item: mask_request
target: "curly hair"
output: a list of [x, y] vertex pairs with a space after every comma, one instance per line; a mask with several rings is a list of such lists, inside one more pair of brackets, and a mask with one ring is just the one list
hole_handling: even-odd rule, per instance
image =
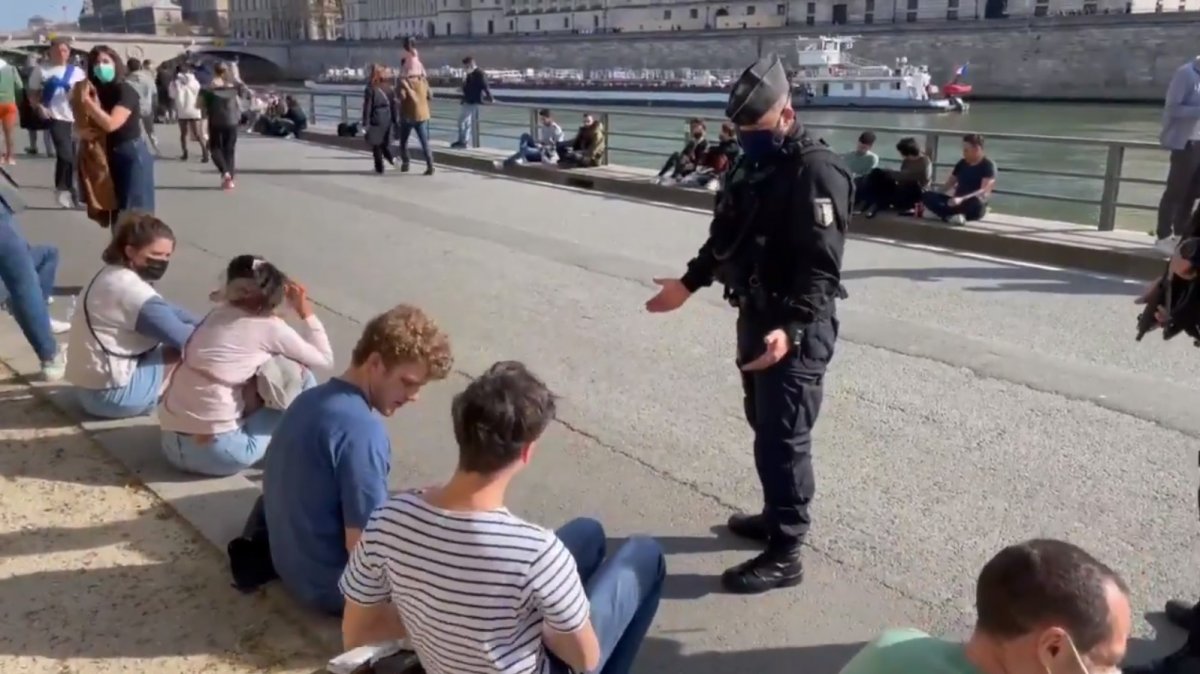
[[352, 353], [352, 364], [358, 366], [363, 365], [372, 353], [377, 353], [388, 369], [403, 363], [419, 363], [428, 367], [430, 380], [442, 380], [448, 375], [454, 362], [449, 339], [436, 323], [422, 309], [409, 305], [399, 305], [375, 317], [367, 323], [359, 340]]

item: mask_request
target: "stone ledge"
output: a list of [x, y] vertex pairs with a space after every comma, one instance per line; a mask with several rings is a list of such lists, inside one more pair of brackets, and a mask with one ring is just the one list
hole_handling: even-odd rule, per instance
[[[949, 226], [937, 221], [885, 213], [873, 218], [855, 217], [850, 234], [913, 244], [931, 246], [1043, 265], [1074, 269], [1129, 278], [1154, 278], [1162, 273], [1165, 257], [1147, 245], [1143, 248], [1110, 244], [1102, 238], [1109, 235], [1115, 240], [1120, 235], [1088, 231], [1097, 236], [1087, 243], [1041, 238], [1016, 232], [1010, 233], [1002, 223], [989, 221], [961, 226]], [[713, 195], [707, 191], [657, 185], [647, 179], [654, 173], [632, 167], [607, 166], [590, 169], [560, 169], [550, 166], [526, 165], [504, 168], [496, 163], [507, 154], [496, 149], [452, 149], [435, 143], [435, 163], [457, 168], [600, 192], [611, 195], [703, 210], [712, 209]], [[304, 140], [359, 151], [367, 150], [361, 137], [347, 138], [319, 130], [305, 134]], [[1074, 230], [1062, 224], [1030, 220], [1052, 232], [1057, 228], [1069, 235]]]
[[[161, 456], [160, 430], [154, 417], [141, 417], [127, 420], [99, 421], [86, 417], [68, 394], [69, 385], [62, 383], [45, 383], [40, 381], [39, 362], [13, 320], [0, 322], [0, 359], [28, 385], [33, 394], [53, 405], [72, 422], [78, 425], [89, 438], [122, 464], [133, 479], [147, 488], [224, 556], [228, 542], [240, 534], [245, 520], [260, 492], [259, 485], [242, 475], [220, 478], [205, 478], [185, 475], [171, 468]], [[342, 652], [340, 625], [337, 620], [306, 609], [294, 601], [276, 580], [261, 590], [271, 607], [299, 629], [324, 652], [334, 655]], [[239, 592], [230, 587], [230, 598], [235, 600]]]

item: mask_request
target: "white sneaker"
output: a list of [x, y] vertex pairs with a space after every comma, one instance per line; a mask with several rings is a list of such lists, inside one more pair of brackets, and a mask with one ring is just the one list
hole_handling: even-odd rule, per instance
[[56, 194], [56, 201], [59, 206], [64, 209], [75, 209], [75, 202], [70, 192], [66, 191], [58, 191]]
[[948, 219], [948, 223], [955, 226], [962, 226], [966, 224], [966, 220], [964, 216], [960, 214], [957, 214], [952, 216]]
[[1165, 254], [1169, 255], [1174, 253], [1179, 244], [1180, 240], [1179, 236], [1169, 236], [1156, 241], [1154, 246], [1157, 250]]
[[53, 334], [63, 334], [69, 332], [71, 328], [71, 324], [68, 322], [50, 318], [50, 326]]
[[53, 360], [41, 363], [41, 373], [44, 381], [51, 382], [56, 382], [62, 380], [65, 375], [66, 359], [66, 349], [60, 346]]

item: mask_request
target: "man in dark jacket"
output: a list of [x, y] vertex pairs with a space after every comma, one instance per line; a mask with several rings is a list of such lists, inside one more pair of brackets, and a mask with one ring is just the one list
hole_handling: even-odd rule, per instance
[[462, 96], [458, 121], [459, 133], [457, 141], [450, 146], [454, 148], [464, 148], [478, 145], [471, 131], [479, 122], [479, 108], [485, 102], [495, 102], [488, 86], [484, 71], [478, 68], [473, 57], [468, 57], [463, 60], [466, 75], [462, 86]]

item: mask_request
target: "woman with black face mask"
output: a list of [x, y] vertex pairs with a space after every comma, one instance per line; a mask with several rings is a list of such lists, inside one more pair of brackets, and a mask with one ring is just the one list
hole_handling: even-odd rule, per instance
[[175, 245], [174, 233], [165, 223], [151, 215], [134, 213], [123, 217], [115, 228], [113, 240], [101, 255], [105, 265], [85, 287], [73, 317], [68, 340], [66, 378], [73, 386], [81, 407], [92, 416], [112, 419], [139, 416], [152, 413], [172, 367], [199, 320], [183, 309], [166, 302], [151, 284], [164, 276]]
[[106, 143], [108, 166], [114, 186], [118, 212], [136, 211], [153, 214], [155, 208], [154, 159], [143, 136], [139, 114], [140, 98], [135, 88], [125, 81], [125, 68], [117, 54], [108, 46], [101, 45], [92, 49], [87, 58], [87, 80], [80, 85], [82, 89], [80, 103], [86, 115], [107, 134]]

